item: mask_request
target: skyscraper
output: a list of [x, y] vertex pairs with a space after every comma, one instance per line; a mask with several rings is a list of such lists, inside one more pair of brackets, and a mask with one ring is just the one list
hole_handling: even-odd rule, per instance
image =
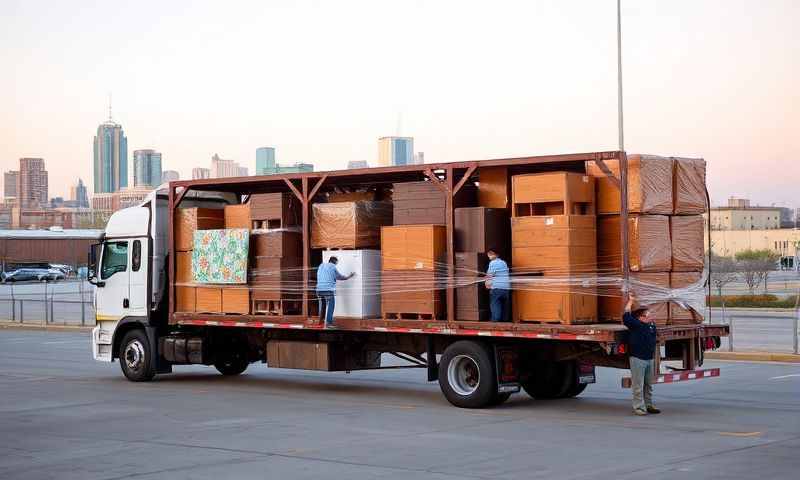
[[109, 106], [109, 120], [98, 126], [94, 142], [94, 193], [108, 193], [117, 191], [128, 186], [128, 175], [127, 142], [122, 126], [114, 122], [111, 116]]
[[177, 171], [171, 170], [164, 170], [162, 173], [161, 183], [166, 183], [179, 180], [179, 174]]
[[[212, 178], [221, 178], [242, 176], [242, 172], [238, 163], [233, 160], [225, 159], [220, 158], [218, 154], [216, 154], [212, 157], [211, 168], [211, 174]], [[246, 177], [246, 169], [244, 174]]]
[[18, 204], [20, 207], [37, 208], [47, 205], [48, 201], [48, 173], [45, 169], [44, 160], [41, 158], [21, 158], [16, 190], [17, 192]]
[[265, 175], [275, 173], [276, 166], [275, 153], [275, 147], [261, 147], [256, 149], [256, 175]]
[[78, 183], [70, 188], [70, 200], [74, 202], [80, 208], [88, 208], [89, 204], [87, 188], [79, 177]]
[[4, 173], [4, 198], [17, 198], [17, 178], [19, 174], [19, 171], [8, 171]]
[[161, 153], [151, 149], [142, 149], [133, 151], [134, 180], [132, 186], [151, 186], [155, 187], [160, 185], [162, 176], [162, 162]]
[[192, 169], [192, 180], [201, 179], [207, 179], [211, 178], [211, 172], [209, 168], [197, 167]]
[[368, 168], [369, 166], [367, 161], [363, 160], [352, 160], [348, 162], [347, 169], [355, 169]]
[[425, 163], [424, 158], [424, 152], [416, 152], [414, 155], [414, 161], [413, 163], [417, 165], [423, 164]]
[[379, 140], [379, 146], [378, 166], [390, 166], [409, 165], [413, 164], [413, 137], [381, 137]]

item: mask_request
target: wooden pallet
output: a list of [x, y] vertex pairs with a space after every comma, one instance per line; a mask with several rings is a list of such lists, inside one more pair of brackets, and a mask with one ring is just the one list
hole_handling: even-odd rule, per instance
[[383, 320], [426, 320], [430, 321], [443, 320], [435, 318], [435, 314], [427, 312], [383, 312], [382, 316]]
[[301, 313], [302, 309], [302, 300], [253, 300], [252, 305], [252, 311], [254, 315], [272, 315], [276, 316], [289, 315], [296, 315]]
[[274, 219], [251, 219], [252, 229], [257, 230], [261, 229], [265, 230], [269, 230], [285, 228], [283, 224], [282, 219], [278, 218]]

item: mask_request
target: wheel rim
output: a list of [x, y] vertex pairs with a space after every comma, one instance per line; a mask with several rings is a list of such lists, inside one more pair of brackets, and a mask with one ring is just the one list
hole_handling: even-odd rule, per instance
[[477, 390], [480, 383], [480, 373], [478, 365], [471, 357], [464, 355], [458, 355], [451, 360], [448, 366], [448, 382], [452, 389], [458, 394], [462, 396], [468, 396], [472, 394]]
[[124, 352], [124, 359], [128, 368], [131, 370], [138, 370], [142, 367], [144, 360], [144, 348], [142, 344], [139, 340], [134, 340], [127, 345]]

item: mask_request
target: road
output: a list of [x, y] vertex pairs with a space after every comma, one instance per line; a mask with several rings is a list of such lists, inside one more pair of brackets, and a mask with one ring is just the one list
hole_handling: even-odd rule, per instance
[[225, 378], [206, 366], [177, 367], [175, 374], [162, 376], [152, 383], [134, 384], [122, 379], [118, 364], [102, 364], [91, 361], [87, 333], [0, 331], [0, 479], [124, 479], [191, 478], [410, 479], [516, 478], [651, 479], [795, 479], [800, 466], [800, 366], [780, 364], [713, 363], [723, 369], [721, 378], [655, 387], [657, 403], [665, 411], [660, 416], [634, 417], [630, 411], [628, 392], [619, 388], [620, 371], [599, 369], [599, 381], [575, 400], [535, 401], [520, 393], [500, 408], [477, 411], [456, 409], [445, 402], [435, 383], [426, 383], [423, 370], [395, 370], [379, 372], [332, 373], [274, 370], [255, 364], [241, 377]]

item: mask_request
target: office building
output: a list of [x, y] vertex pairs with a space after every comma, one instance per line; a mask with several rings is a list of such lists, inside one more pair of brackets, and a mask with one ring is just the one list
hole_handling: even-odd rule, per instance
[[78, 208], [89, 208], [90, 204], [89, 204], [87, 188], [79, 177], [77, 184], [70, 187], [70, 201], [74, 202], [75, 206]]
[[751, 206], [749, 200], [745, 199], [731, 197], [726, 207], [712, 207], [710, 210], [712, 230], [758, 230], [777, 229], [781, 227], [781, 207], [769, 207]]
[[18, 202], [18, 206], [22, 208], [39, 208], [47, 205], [49, 200], [48, 195], [48, 173], [45, 169], [44, 160], [40, 158], [20, 158], [20, 165], [16, 188]]
[[172, 181], [176, 181], [180, 179], [179, 174], [177, 171], [171, 170], [165, 170], [162, 172], [161, 183], [167, 183]]
[[412, 162], [416, 165], [420, 165], [425, 163], [424, 158], [424, 152], [416, 152], [414, 155], [414, 162]]
[[214, 154], [211, 163], [211, 178], [223, 178], [239, 176], [240, 172], [238, 163], [233, 160], [225, 159], [220, 158], [218, 154]]
[[413, 164], [413, 137], [380, 137], [378, 143], [378, 166], [394, 166], [409, 165]]
[[17, 194], [17, 179], [19, 172], [17, 171], [8, 171], [4, 173], [4, 198], [16, 198]]
[[364, 160], [350, 160], [352, 161], [348, 161], [347, 168], [348, 170], [355, 169], [369, 168], [368, 162]]
[[275, 147], [261, 147], [256, 149], [256, 175], [266, 175], [274, 173], [276, 168], [275, 151]]
[[161, 153], [151, 149], [142, 149], [133, 151], [133, 179], [132, 186], [137, 187], [143, 187], [147, 186], [156, 187], [161, 184], [162, 174], [162, 158]]
[[209, 168], [197, 167], [192, 168], [192, 180], [203, 179], [207, 179], [211, 178], [211, 172]]
[[113, 121], [110, 115], [109, 120], [98, 126], [94, 142], [94, 193], [109, 193], [117, 191], [128, 186], [128, 178], [127, 139], [121, 126]]
[[237, 164], [238, 172], [237, 176], [242, 177], [249, 176], [249, 169], [246, 167], [238, 166]]

